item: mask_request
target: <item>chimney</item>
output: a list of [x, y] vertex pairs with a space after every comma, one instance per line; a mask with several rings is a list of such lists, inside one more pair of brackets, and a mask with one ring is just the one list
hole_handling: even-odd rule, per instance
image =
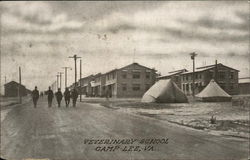
[[215, 60], [215, 76], [214, 79], [216, 83], [217, 81], [218, 71], [217, 64], [217, 60]]

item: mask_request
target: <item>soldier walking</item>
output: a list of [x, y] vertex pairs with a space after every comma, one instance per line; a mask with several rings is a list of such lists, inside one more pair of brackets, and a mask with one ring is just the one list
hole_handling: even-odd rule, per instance
[[54, 95], [53, 91], [52, 91], [50, 86], [48, 92], [47, 90], [48, 100], [48, 107], [51, 107], [52, 105], [52, 103]]
[[76, 89], [74, 88], [71, 94], [71, 96], [73, 103], [73, 107], [76, 107], [76, 102], [78, 97], [78, 93]]
[[60, 88], [57, 89], [59, 90], [55, 93], [58, 105], [58, 107], [60, 107], [61, 101], [63, 96]]
[[64, 93], [64, 97], [66, 105], [66, 107], [68, 107], [70, 102], [70, 92], [68, 88], [67, 87]]
[[35, 108], [36, 108], [38, 99], [39, 99], [39, 91], [37, 90], [37, 86], [35, 86], [35, 88], [32, 92], [32, 96], [34, 107]]

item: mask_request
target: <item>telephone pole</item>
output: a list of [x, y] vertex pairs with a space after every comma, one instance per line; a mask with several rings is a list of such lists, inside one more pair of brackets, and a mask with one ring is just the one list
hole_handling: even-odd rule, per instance
[[65, 90], [67, 87], [67, 71], [68, 69], [72, 70], [72, 68], [70, 67], [61, 67], [65, 69]]
[[82, 100], [82, 95], [81, 91], [82, 93], [81, 85], [82, 71], [82, 60], [80, 58], [80, 81], [79, 79], [80, 87], [80, 92], [79, 90], [80, 96], [80, 103]]
[[75, 80], [74, 87], [76, 87], [77, 75], [77, 59], [82, 57], [77, 57], [77, 55], [75, 55], [67, 58], [73, 58], [75, 63]]
[[59, 85], [59, 76], [61, 75], [56, 75], [57, 79], [57, 91], [59, 87], [58, 83]]
[[22, 103], [22, 97], [21, 88], [22, 90], [21, 85], [21, 67], [19, 67], [19, 86], [18, 90], [19, 94], [18, 92], [19, 98], [19, 103]]
[[191, 59], [193, 60], [193, 77], [192, 80], [193, 78], [192, 89], [192, 94], [194, 98], [195, 94], [195, 57], [198, 55], [194, 52], [189, 54], [191, 55]]
[[58, 72], [60, 80], [60, 88], [61, 90], [62, 80], [62, 76], [63, 72]]

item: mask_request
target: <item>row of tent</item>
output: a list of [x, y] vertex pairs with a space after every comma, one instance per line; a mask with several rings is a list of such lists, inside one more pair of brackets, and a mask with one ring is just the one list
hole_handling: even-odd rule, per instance
[[[153, 102], [158, 103], [187, 103], [188, 99], [184, 92], [170, 79], [166, 80], [160, 80], [155, 83], [143, 96], [141, 101], [144, 102], [149, 103]], [[198, 94], [194, 97], [198, 100], [206, 102], [214, 102], [231, 101], [232, 97], [228, 94], [212, 79], [208, 85]]]

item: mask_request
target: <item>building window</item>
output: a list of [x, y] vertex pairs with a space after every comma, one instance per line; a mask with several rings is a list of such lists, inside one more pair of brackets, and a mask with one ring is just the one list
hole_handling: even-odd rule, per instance
[[146, 79], [150, 79], [150, 72], [146, 72]]
[[190, 76], [186, 75], [186, 79], [188, 82], [189, 77]]
[[125, 80], [127, 77], [127, 72], [123, 71], [122, 74], [122, 76]]
[[133, 78], [136, 79], [140, 79], [140, 72], [133, 72]]
[[195, 77], [195, 79], [198, 79], [198, 74], [196, 72]]
[[234, 85], [232, 84], [230, 84], [230, 89], [233, 90], [234, 89]]
[[150, 87], [150, 84], [146, 84], [145, 87], [146, 92]]
[[175, 82], [178, 82], [179, 78], [178, 80], [178, 76], [175, 76], [174, 79]]
[[127, 84], [122, 84], [122, 89], [123, 91], [127, 91]]
[[140, 84], [133, 84], [132, 87], [133, 91], [139, 91], [140, 89]]
[[226, 75], [225, 77], [225, 72], [219, 72], [219, 79], [225, 79]]
[[186, 89], [188, 93], [189, 90], [189, 84], [186, 84]]
[[184, 92], [185, 90], [185, 84], [182, 84], [182, 88]]
[[230, 79], [234, 79], [234, 72], [230, 72]]
[[185, 75], [183, 75], [183, 82], [185, 79]]
[[213, 77], [213, 72], [209, 72], [209, 77], [211, 80], [214, 76]]

